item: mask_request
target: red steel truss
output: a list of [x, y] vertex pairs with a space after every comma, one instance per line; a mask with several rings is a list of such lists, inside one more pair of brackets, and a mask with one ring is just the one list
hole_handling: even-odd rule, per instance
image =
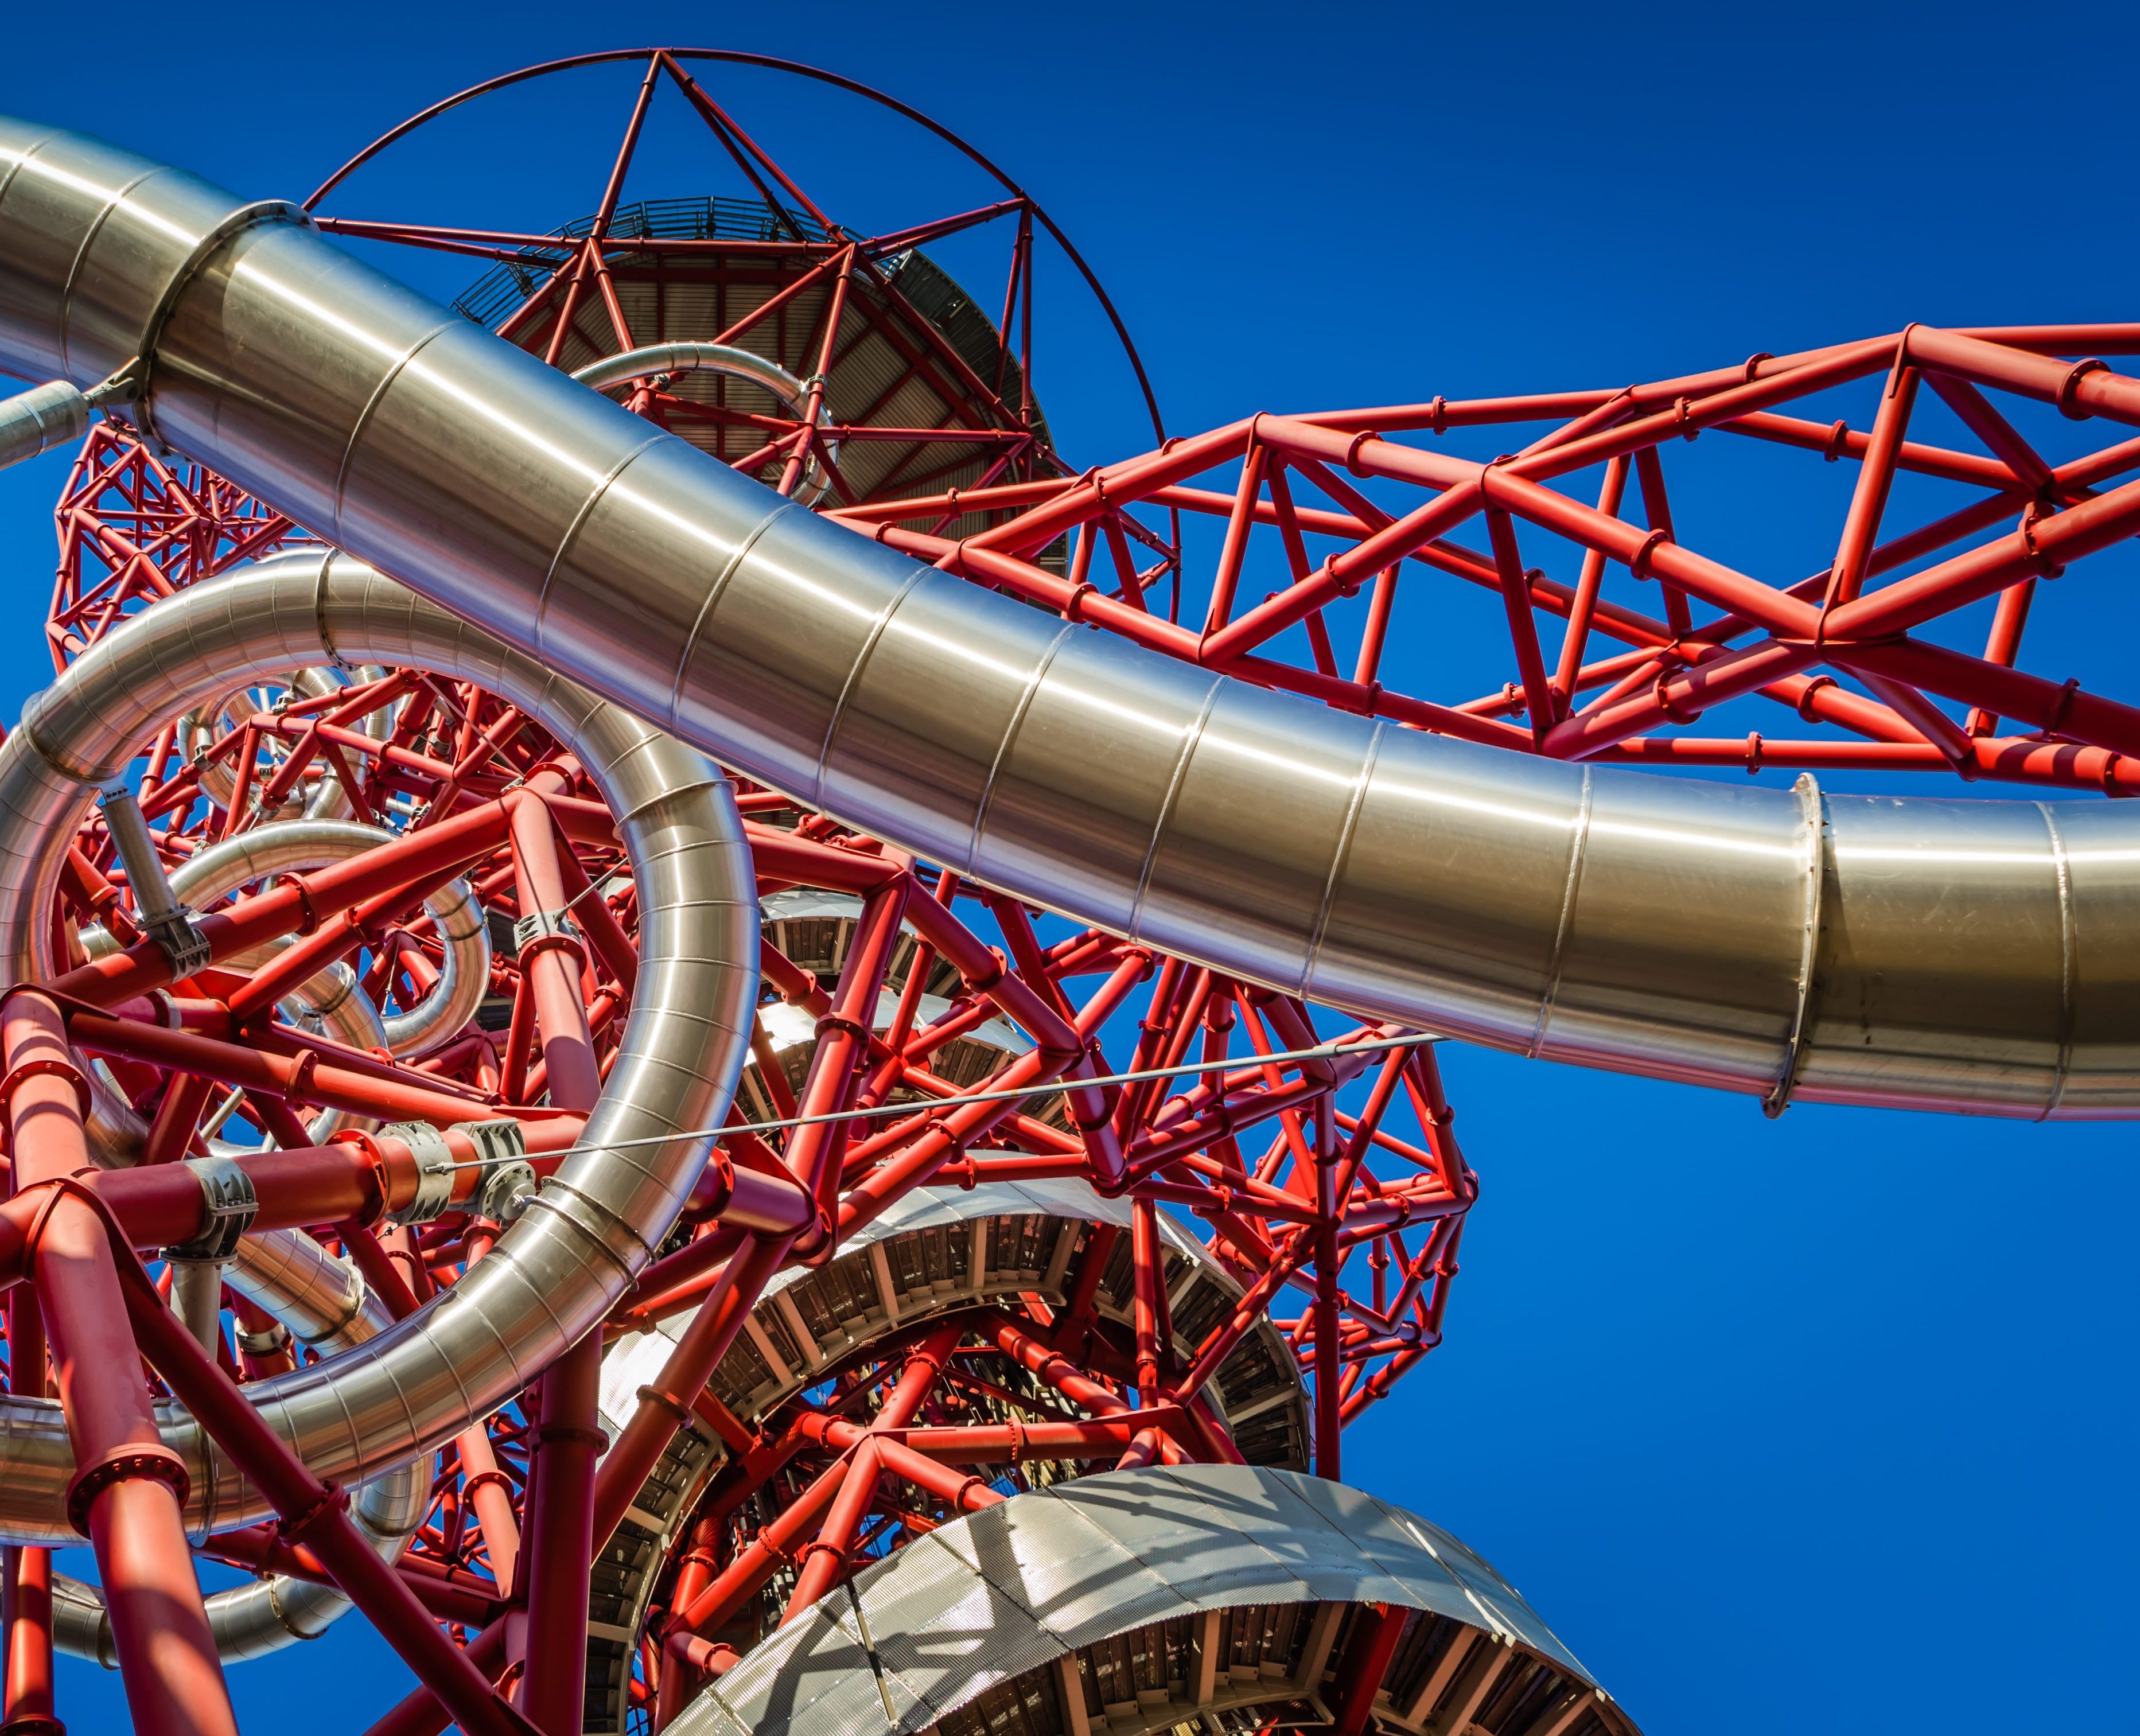
[[[1456, 1143], [1433, 1047], [1419, 1032], [1356, 1024], [1096, 930], [1078, 930], [744, 784], [739, 789], [762, 893], [818, 902], [767, 924], [753, 1062], [710, 1167], [664, 1250], [604, 1329], [434, 1459], [428, 1512], [396, 1564], [383, 1564], [326, 1488], [260, 1425], [243, 1389], [321, 1355], [234, 1287], [189, 1306], [167, 1251], [198, 1232], [201, 1188], [179, 1159], [236, 1150], [258, 1202], [253, 1231], [296, 1230], [351, 1268], [395, 1317], [462, 1282], [518, 1203], [489, 1196], [464, 1124], [511, 1121], [537, 1179], [563, 1160], [618, 1052], [636, 975], [637, 898], [608, 817], [582, 769], [534, 721], [481, 689], [410, 669], [319, 671], [173, 718], [142, 748], [130, 780], [160, 868], [310, 812], [379, 827], [379, 842], [329, 866], [245, 884], [202, 909], [208, 955], [175, 979], [103, 813], [84, 822], [49, 918], [58, 975], [6, 1003], [12, 1194], [0, 1209], [12, 1390], [57, 1393], [78, 1428], [82, 1504], [137, 1724], [157, 1731], [232, 1728], [190, 1554], [344, 1591], [421, 1684], [378, 1731], [658, 1726], [760, 1635], [888, 1550], [1018, 1489], [1117, 1465], [1242, 1459], [1339, 1473], [1341, 1432], [1438, 1344], [1475, 1179]], [[809, 393], [798, 410], [734, 375], [648, 372], [614, 386], [628, 404], [778, 488], [853, 512], [920, 493], [935, 536], [1023, 522], [967, 494], [1068, 483], [1033, 390], [1035, 234], [1069, 245], [1032, 199], [957, 140], [1006, 198], [873, 238], [841, 229], [772, 159], [687, 64], [751, 57], [650, 51], [593, 217], [550, 237], [321, 216], [330, 231], [480, 257], [496, 268], [469, 297], [503, 333], [567, 368], [657, 343], [732, 344], [782, 364]], [[882, 1322], [802, 1388], [753, 1403], [733, 1371], [768, 1331], [769, 1282], [795, 1268], [835, 1273], [852, 1238], [920, 1189], [1083, 1182], [1114, 1214], [1055, 1234], [1061, 1295], [1002, 1285], [912, 1327]], [[156, 455], [109, 424], [92, 433], [58, 511], [62, 565], [49, 628], [61, 665], [139, 609], [302, 534], [218, 478]], [[400, 1054], [292, 1013], [334, 973], [383, 1018], [410, 1015], [442, 992], [454, 944], [434, 895], [464, 884], [494, 943], [479, 1007], [449, 1041]], [[743, 214], [718, 200], [625, 203], [625, 179], [657, 89], [685, 101], [758, 197]], [[179, 1523], [185, 1474], [157, 1444], [147, 1396], [183, 1401], [281, 1515], [189, 1548]], [[50, 1556], [9, 1551], [6, 1729], [54, 1719]], [[924, 244], [991, 220], [1011, 234], [1001, 318], [958, 315]], [[669, 1346], [597, 1469], [602, 1355], [635, 1341]], [[88, 1165], [86, 1067], [144, 1127], [135, 1167]], [[641, 1567], [620, 1646], [614, 1583], [636, 1519], [670, 1494], [686, 1503], [670, 1548]], [[464, 1166], [434, 1216], [401, 1224], [425, 1185], [409, 1122], [437, 1130]], [[345, 166], [312, 202], [433, 115], [506, 84], [620, 56], [591, 56], [493, 81], [417, 117]], [[1224, 1421], [1212, 1395], [1252, 1376], [1269, 1389], [1254, 1427]], [[675, 1491], [698, 1443], [718, 1441], [726, 1462]], [[516, 931], [516, 921], [562, 909], [570, 925]]]
[[[82, 824], [46, 920], [55, 973], [0, 1005], [10, 1191], [0, 1208], [11, 1391], [61, 1400], [80, 1468], [69, 1508], [97, 1554], [110, 1637], [141, 1729], [233, 1729], [194, 1557], [342, 1591], [418, 1680], [374, 1732], [658, 1729], [762, 1638], [883, 1554], [1011, 1493], [1117, 1465], [1243, 1461], [1339, 1473], [1342, 1432], [1439, 1344], [1475, 1177], [1459, 1146], [1430, 1036], [1347, 1019], [1037, 910], [739, 783], [765, 922], [750, 1066], [680, 1221], [601, 1329], [432, 1458], [421, 1521], [391, 1562], [261, 1421], [245, 1387], [332, 1355], [193, 1259], [204, 1196], [188, 1156], [238, 1162], [258, 1203], [252, 1232], [296, 1232], [403, 1318], [463, 1282], [575, 1142], [617, 1058], [639, 973], [639, 893], [595, 782], [536, 720], [469, 683], [389, 669], [314, 671], [164, 720], [116, 797]], [[2039, 591], [2140, 527], [2139, 439], [2084, 444], [2077, 422], [2140, 423], [2140, 388], [2091, 357], [2140, 352], [2135, 326], [1907, 331], [1634, 387], [1245, 419], [1153, 452], [1094, 470], [1061, 458], [1035, 393], [1034, 247], [1050, 237], [1113, 311], [1047, 213], [977, 152], [901, 105], [832, 76], [752, 56], [664, 49], [574, 58], [489, 81], [420, 115], [351, 159], [310, 202], [329, 232], [483, 261], [462, 310], [563, 369], [653, 351], [601, 388], [766, 484], [969, 579], [1199, 664], [1416, 728], [1554, 757], [1740, 767], [1904, 769], [2126, 793], [2140, 786], [2140, 712], [2022, 663]], [[546, 235], [343, 214], [366, 164], [439, 115], [509, 86], [615, 62], [639, 75], [587, 215]], [[301, 534], [229, 485], [103, 425], [91, 434], [57, 510], [61, 565], [47, 630], [62, 666], [131, 613]], [[842, 228], [763, 148], [719, 88], [730, 64], [789, 72], [882, 104], [965, 152], [1004, 197], [871, 237]], [[1697, 465], [1728, 442], [1852, 467], [1823, 569], [1794, 581], [1755, 576], [1680, 539]], [[135, 815], [160, 880], [209, 850], [321, 813], [375, 829], [339, 861], [218, 890], [179, 959], [121, 850]], [[4, 1729], [56, 1729], [50, 1553], [7, 1552]], [[179, 1400], [278, 1515], [189, 1544], [181, 1516], [189, 1471], [161, 1442], [150, 1400]], [[743, 194], [626, 199], [655, 101], [682, 103]], [[1000, 315], [992, 321], [922, 250], [989, 223], [1009, 237]], [[1507, 647], [1465, 692], [1423, 651], [1475, 588]], [[1401, 1624], [1357, 1627], [1340, 1722], [1361, 1731]], [[483, 978], [437, 1042], [396, 1042], [477, 954], [450, 910], [480, 912]], [[533, 1173], [505, 1191], [467, 1126], [509, 1123]], [[93, 1165], [92, 1101], [138, 1129], [132, 1167]], [[1005, 1183], [1029, 1204], [974, 1215], [958, 1204]], [[436, 1198], [439, 1140], [458, 1165]]]
[[[1905, 331], [1628, 388], [1253, 417], [1077, 477], [962, 494], [957, 504], [1017, 512], [1011, 522], [956, 537], [940, 523], [950, 498], [837, 508], [837, 517], [949, 570], [1185, 660], [1411, 727], [1558, 758], [1702, 767], [1926, 771], [2128, 795], [2140, 788], [2140, 711], [2069, 679], [2021, 668], [2025, 626], [2044, 585], [2140, 527], [2140, 484], [2116, 481], [2140, 464], [2140, 439], [2078, 439], [2072, 422], [2140, 423], [2140, 389], [2095, 358], [2140, 351], [2140, 327], [2087, 325], [1970, 331], [1912, 326]], [[1824, 568], [1790, 583], [1754, 576], [1681, 541], [1672, 508], [1703, 438], [1769, 444], [1856, 469]], [[1455, 615], [1450, 580], [1489, 592], [1502, 605], [1507, 650], [1472, 694], [1432, 688], [1418, 653]], [[1735, 702], [1745, 733], [1720, 737], [1705, 716]], [[1217, 532], [1184, 546], [1167, 528], [1185, 514]], [[1068, 533], [1077, 540], [1063, 571], [1039, 557]], [[1485, 458], [1449, 452], [1472, 429]], [[1932, 404], [1951, 431], [1923, 432]]]

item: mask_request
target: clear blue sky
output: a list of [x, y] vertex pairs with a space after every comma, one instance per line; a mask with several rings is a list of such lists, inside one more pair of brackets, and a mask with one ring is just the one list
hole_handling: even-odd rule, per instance
[[[966, 8], [459, 7], [375, 0], [358, 8], [12, 9], [0, 64], [0, 110], [96, 130], [259, 196], [301, 196], [361, 142], [443, 93], [511, 66], [586, 48], [669, 39], [808, 58], [884, 86], [966, 132], [1023, 178], [1088, 251], [1138, 336], [1177, 430], [1266, 409], [1622, 382], [1902, 326], [2140, 316], [2140, 251], [2119, 187], [2130, 174], [2131, 11], [2107, 6], [1475, 7]], [[1773, 1125], [1750, 1102], [1463, 1051], [1445, 1057], [1465, 1145], [1485, 1181], [1443, 1350], [1347, 1441], [1350, 1477], [1454, 1528], [1505, 1571], [1652, 1736], [1906, 1731], [1951, 1716], [2021, 1735], [2132, 1727], [2124, 1670], [2137, 1620], [2130, 1228], [2140, 1198], [2128, 1133], [1799, 1107]], [[337, 208], [546, 227], [595, 204], [582, 165], [620, 115], [616, 80], [588, 84], [584, 112], [514, 109], [442, 141], [476, 164], [444, 179], [443, 156], [383, 169]], [[980, 184], [837, 102], [788, 111], [761, 80], [717, 86], [857, 227], [930, 216]], [[263, 1729], [300, 1690], [306, 1736], [359, 1730], [402, 1689], [399, 1665], [352, 1621], [326, 1641], [233, 1672], [243, 1715]], [[46, 668], [35, 635], [52, 566], [48, 508], [65, 466], [50, 459], [0, 477], [0, 545], [16, 630], [0, 639], [0, 706], [11, 718]], [[1134, 408], [1074, 312], [1035, 374], [1060, 443], [1082, 464], [1147, 443]], [[2054, 609], [2037, 659], [2131, 684], [2112, 646]], [[1756, 552], [1778, 508], [1754, 487], [1700, 502], [1706, 520]], [[62, 1709], [77, 1731], [116, 1724], [116, 1683], [66, 1666]], [[420, 280], [449, 292], [476, 274], [450, 262]], [[695, 194], [655, 174], [635, 190]]]

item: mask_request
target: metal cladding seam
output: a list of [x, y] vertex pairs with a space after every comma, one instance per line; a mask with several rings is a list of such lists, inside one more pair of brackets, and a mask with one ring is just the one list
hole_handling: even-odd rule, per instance
[[[758, 980], [755, 881], [729, 785], [704, 758], [353, 560], [317, 552], [283, 557], [175, 595], [96, 645], [33, 703], [0, 751], [0, 962], [11, 982], [34, 976], [32, 913], [48, 909], [59, 863], [98, 782], [118, 773], [151, 730], [237, 678], [267, 680], [338, 657], [415, 666], [478, 683], [529, 713], [572, 752], [608, 801], [640, 890], [641, 964], [621, 1049], [573, 1155], [467, 1277], [405, 1321], [315, 1366], [248, 1385], [247, 1395], [317, 1475], [349, 1486], [395, 1468], [489, 1413], [606, 1315], [675, 1219], [710, 1150], [699, 1131], [722, 1120], [743, 1060]], [[63, 1509], [74, 1454], [56, 1402], [0, 1397], [0, 1540], [38, 1543], [75, 1542]], [[193, 1474], [186, 1522], [198, 1536], [268, 1518], [269, 1505], [182, 1409], [164, 1406], [160, 1426]]]
[[2110, 804], [1887, 800], [1722, 787], [1521, 757], [1361, 718], [1162, 658], [920, 566], [801, 509], [328, 244], [289, 205], [245, 205], [208, 183], [81, 136], [0, 120], [0, 365], [28, 376], [101, 382], [147, 353], [143, 428], [442, 605], [759, 781], [989, 885], [1239, 976], [1349, 1009], [1534, 1055], [1760, 1095], [2039, 1117], [2128, 1117], [2140, 1110], [2140, 819]]

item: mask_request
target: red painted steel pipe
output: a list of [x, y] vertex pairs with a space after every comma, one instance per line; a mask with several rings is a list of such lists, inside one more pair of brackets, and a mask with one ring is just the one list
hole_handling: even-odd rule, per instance
[[123, 1288], [125, 1307], [143, 1350], [177, 1396], [277, 1510], [286, 1537], [310, 1547], [355, 1604], [472, 1736], [533, 1736], [533, 1727], [497, 1694], [464, 1650], [448, 1640], [401, 1577], [375, 1553], [347, 1513], [346, 1498], [311, 1474], [160, 1300], [137, 1262]]
[[[528, 1582], [526, 1668], [521, 1690], [523, 1705], [533, 1722], [550, 1736], [578, 1736], [582, 1719], [596, 1458], [607, 1442], [600, 1428], [598, 1400], [603, 1338], [596, 1330], [563, 1354], [542, 1376], [532, 1482], [527, 1503]], [[600, 1072], [582, 992], [579, 944], [562, 931], [538, 934], [520, 948], [520, 966], [532, 985], [552, 1104], [583, 1114], [591, 1111], [601, 1092]], [[513, 810], [511, 837], [520, 905], [524, 914], [562, 912], [567, 897], [556, 832], [547, 806], [532, 793]], [[541, 792], [558, 780], [545, 772], [531, 783], [531, 792]]]
[[[184, 1468], [163, 1444], [138, 1372], [139, 1359], [119, 1274], [101, 1217], [64, 1179], [90, 1167], [79, 1091], [87, 1093], [71, 1061], [59, 1007], [44, 993], [17, 988], [0, 1001], [0, 1041], [7, 1062], [7, 1113], [17, 1189], [42, 1198], [46, 1214], [31, 1236], [31, 1254], [56, 1384], [79, 1469], [69, 1505], [79, 1508], [96, 1557], [130, 1711], [137, 1729], [158, 1736], [235, 1736], [236, 1726], [185, 1537], [180, 1508]], [[199, 1356], [202, 1352], [152, 1293], [152, 1306]]]
[[527, 1543], [529, 1562], [526, 1668], [522, 1702], [532, 1722], [550, 1736], [578, 1736], [583, 1709], [587, 1613], [593, 1545], [596, 1463], [606, 1439], [598, 1425], [602, 1334], [592, 1331], [550, 1366], [542, 1377], [533, 1476], [529, 1492]]

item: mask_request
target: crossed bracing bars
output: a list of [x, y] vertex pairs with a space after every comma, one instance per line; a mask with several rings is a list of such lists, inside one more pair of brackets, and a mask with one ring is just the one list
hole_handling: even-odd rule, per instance
[[[1421, 729], [1557, 758], [1747, 767], [1918, 770], [2126, 792], [2140, 787], [2140, 709], [2015, 667], [2039, 584], [2140, 528], [2140, 483], [2098, 490], [2140, 463], [2140, 439], [2124, 439], [2055, 464], [2039, 454], [1986, 392], [2054, 405], [2066, 419], [2140, 423], [2140, 384], [2093, 356], [2140, 351], [2140, 327], [2049, 326], [1954, 332], [1914, 325], [1903, 332], [1625, 389], [1250, 418], [1068, 480], [837, 509], [835, 516], [921, 558], [1180, 659]], [[1678, 541], [1661, 453], [1711, 430], [1857, 462], [1857, 479], [1829, 567], [1789, 586], [1753, 578]], [[1408, 562], [1499, 594], [1516, 672], [1499, 690], [1460, 703], [1419, 694], [1392, 662], [1391, 624]], [[1708, 738], [1679, 733], [1710, 709], [1749, 694], [1768, 699], [1834, 737]], [[1892, 485], [1905, 473], [1982, 491], [1956, 509], [1899, 532], [1886, 524]], [[1185, 588], [1184, 556], [1136, 515], [1152, 508], [1224, 520], [1216, 560]], [[1403, 437], [1541, 422], [1552, 424], [1518, 453], [1481, 463], [1408, 443]], [[1777, 408], [1874, 378], [1882, 382], [1869, 429], [1809, 420]], [[1954, 450], [1907, 438], [1925, 387], [1952, 409], [1985, 450]], [[1922, 636], [1942, 620], [1993, 596], [1997, 606], [1980, 654], [1956, 650]], [[1568, 585], [1525, 564], [1519, 535], [1543, 532], [1580, 552], [1580, 574]], [[1253, 533], [1277, 533], [1285, 581], [1259, 601], [1242, 591]], [[1328, 611], [1365, 593], [1351, 674], [1340, 669]], [[940, 523], [951, 508], [1012, 509], [1018, 517], [960, 540]], [[1608, 567], [1661, 593], [1662, 618], [1605, 596]], [[1066, 533], [1077, 538], [1065, 574], [1046, 571], [1034, 557]], [[1586, 471], [1603, 472], [1594, 502], [1553, 486]], [[1565, 622], [1556, 656], [1539, 630], [1541, 613]], [[1485, 548], [1452, 540], [1459, 528], [1483, 517]], [[1391, 503], [1393, 488], [1426, 493], [1421, 504]], [[1140, 567], [1131, 543], [1159, 552]], [[1329, 504], [1297, 499], [1304, 483]], [[1624, 648], [1593, 656], [1601, 637]]]
[[[256, 1233], [311, 1228], [401, 1316], [460, 1280], [500, 1233], [470, 1122], [509, 1119], [535, 1172], [555, 1171], [614, 1060], [635, 986], [636, 900], [606, 814], [572, 762], [525, 715], [472, 685], [398, 669], [313, 693], [241, 694], [163, 728], [147, 748], [133, 799], [166, 869], [339, 793], [358, 819], [405, 827], [342, 862], [288, 876], [198, 917], [209, 956], [175, 981], [171, 953], [145, 929], [109, 814], [89, 820], [61, 872], [54, 944], [72, 967], [8, 1000], [7, 1101], [17, 1192], [0, 1211], [0, 1277], [12, 1280], [18, 1393], [42, 1330], [84, 1463], [109, 1468], [81, 1487], [121, 1660], [144, 1728], [194, 1728], [215, 1697], [205, 1628], [181, 1622], [187, 1670], [150, 1661], [145, 1606], [200, 1607], [178, 1514], [185, 1471], [163, 1452], [130, 1369], [130, 1333], [161, 1380], [275, 1503], [280, 1522], [216, 1536], [204, 1552], [258, 1571], [338, 1584], [400, 1649], [426, 1686], [383, 1728], [509, 1725], [489, 1680], [525, 1657], [524, 1704], [542, 1728], [567, 1729], [582, 1703], [588, 1567], [688, 1416], [714, 1429], [739, 1458], [729, 1497], [775, 1487], [802, 1443], [831, 1454], [779, 1541], [671, 1594], [640, 1690], [675, 1697], [717, 1657], [702, 1637], [798, 1552], [798, 1609], [866, 1552], [995, 1496], [972, 1472], [1044, 1451], [1077, 1464], [1226, 1459], [1231, 1447], [1202, 1396], [1215, 1370], [1288, 1286], [1306, 1304], [1283, 1329], [1316, 1382], [1315, 1459], [1335, 1474], [1338, 1432], [1436, 1344], [1473, 1178], [1455, 1145], [1431, 1049], [1416, 1044], [1333, 1055], [1299, 1003], [1092, 930], [1044, 944], [1024, 908], [748, 789], [741, 795], [762, 890], [821, 886], [850, 895], [857, 914], [833, 983], [766, 948], [767, 992], [814, 1019], [818, 1034], [795, 1086], [758, 1029], [758, 1077], [788, 1127], [745, 1131], [739, 1110], [686, 1212], [685, 1238], [646, 1272], [611, 1324], [616, 1333], [688, 1314], [691, 1322], [596, 1475], [591, 1338], [518, 1401], [454, 1443], [415, 1547], [391, 1570], [363, 1551], [341, 1502], [258, 1424], [240, 1383], [292, 1367], [297, 1351], [253, 1302], [232, 1291], [236, 1351], [217, 1321], [208, 1351], [180, 1331], [139, 1261], [196, 1238], [204, 1217], [203, 1131], [248, 1121], [281, 1146], [242, 1154]], [[1090, 1307], [1106, 1248], [1088, 1251], [1067, 1307], [966, 1322], [1031, 1377], [1038, 1417], [1005, 1414], [934, 1439], [851, 1420], [855, 1402], [891, 1404], [861, 1374], [840, 1406], [738, 1419], [707, 1395], [707, 1380], [773, 1273], [794, 1258], [822, 1259], [903, 1194], [925, 1185], [1076, 1176], [1132, 1204], [1133, 1330], [1113, 1345]], [[491, 968], [504, 1019], [405, 1061], [278, 1017], [344, 964], [379, 1005], [417, 1003], [441, 984], [446, 943], [420, 914], [424, 899], [456, 881], [502, 916], [550, 913]], [[1243, 1294], [1198, 1342], [1176, 1349], [1156, 1217], [1162, 1204], [1200, 1215]], [[43, 1552], [16, 1553], [8, 1715], [51, 1716]], [[87, 1169], [78, 1053], [95, 1058], [145, 1125], [137, 1168]], [[994, 1019], [1011, 1021], [1032, 1043], [961, 1086], [931, 1062]], [[317, 1109], [446, 1130], [450, 1184], [406, 1128], [316, 1136], [304, 1118]], [[1146, 991], [1126, 1072], [1188, 1072], [1112, 1084], [1101, 1044]], [[1349, 1295], [1339, 1274], [1356, 1253], [1370, 1268], [1370, 1295]], [[1398, 1106], [1418, 1120], [1416, 1140], [1386, 1125]], [[111, 946], [85, 958], [80, 937], [95, 928]], [[1334, 1043], [1401, 1036], [1370, 1026]], [[441, 1648], [440, 1621], [469, 1641]]]

